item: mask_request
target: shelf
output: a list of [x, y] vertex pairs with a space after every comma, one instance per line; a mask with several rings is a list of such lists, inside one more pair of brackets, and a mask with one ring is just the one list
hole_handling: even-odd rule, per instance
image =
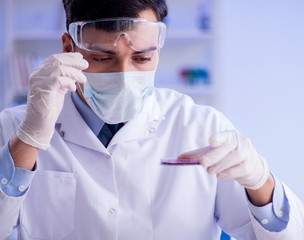
[[39, 32], [35, 31], [31, 31], [23, 32], [13, 33], [13, 40], [16, 41], [38, 41], [42, 40], [47, 41], [56, 41], [60, 40], [62, 35], [64, 32], [64, 30], [60, 31], [59, 30], [57, 31], [41, 31]]
[[[201, 0], [192, 0], [188, 2], [170, 0], [167, 4], [172, 5], [172, 11], [167, 23], [167, 30], [165, 43], [160, 60], [161, 64], [158, 68], [158, 79], [164, 82], [155, 84], [159, 87], [171, 88], [188, 95], [203, 103], [207, 102], [213, 104], [216, 94], [214, 87], [212, 77], [208, 83], [202, 81], [193, 83], [189, 83], [189, 85], [180, 79], [180, 73], [181, 69], [207, 69], [212, 75], [213, 69], [213, 43], [215, 38], [213, 28], [208, 28], [207, 30], [199, 29], [201, 25], [197, 24], [198, 19], [201, 15]], [[62, 52], [62, 45], [61, 38], [63, 33], [66, 32], [64, 15], [61, 0], [46, 0], [51, 7], [46, 10], [44, 1], [32, 0], [28, 3], [17, 0], [9, 0], [11, 7], [5, 10], [10, 12], [10, 18], [8, 22], [10, 27], [8, 34], [5, 34], [6, 41], [11, 43], [10, 52], [8, 59], [13, 66], [10, 74], [12, 79], [7, 79], [8, 86], [24, 86], [22, 79], [28, 79], [28, 76], [24, 77], [18, 75], [24, 76], [23, 66], [31, 66], [35, 69], [36, 65], [52, 54]], [[7, 93], [5, 98], [9, 98], [16, 103], [22, 102], [26, 97], [26, 92], [19, 91], [9, 97]], [[17, 72], [15, 62], [16, 55], [22, 70]], [[38, 59], [33, 64], [26, 59], [34, 58]], [[32, 72], [31, 68], [28, 72]], [[0, 91], [0, 95], [4, 93]]]
[[[211, 40], [213, 39], [213, 35], [211, 33], [207, 32], [203, 32], [199, 30], [195, 29], [184, 29], [176, 30], [168, 29], [167, 32], [166, 36], [166, 40]], [[13, 38], [16, 42], [17, 41], [48, 40], [50, 41], [54, 40], [58, 40], [62, 35], [65, 31], [66, 30], [55, 30], [53, 31], [37, 31], [17, 32], [13, 33]]]
[[156, 87], [163, 88], [168, 88], [173, 89], [182, 93], [193, 96], [209, 96], [214, 94], [214, 91], [212, 86], [210, 85], [205, 85], [201, 84], [195, 85], [182, 85], [161, 83], [162, 84], [157, 84]]
[[177, 30], [173, 29], [167, 29], [166, 38], [166, 40], [189, 40], [211, 40], [213, 39], [213, 35], [212, 34], [208, 32], [204, 32], [197, 29], [190, 29], [192, 30], [186, 29], [181, 29]]

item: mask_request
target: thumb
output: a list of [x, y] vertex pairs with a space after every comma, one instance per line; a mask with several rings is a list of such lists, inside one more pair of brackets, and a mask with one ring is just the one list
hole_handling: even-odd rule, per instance
[[210, 137], [209, 142], [210, 146], [215, 147], [217, 147], [221, 145], [227, 141], [229, 137], [230, 133], [231, 132], [219, 132], [221, 133], [217, 133]]
[[72, 79], [65, 77], [60, 77], [59, 80], [60, 87], [59, 88], [62, 92], [67, 93], [65, 92], [70, 91], [72, 92], [76, 91], [76, 86], [75, 81], [72, 80]]
[[238, 135], [236, 131], [233, 130], [231, 131], [220, 132], [213, 135], [209, 140], [209, 142], [210, 146], [214, 147], [218, 147], [223, 144], [226, 143], [230, 145], [235, 147], [235, 149], [238, 145]]
[[178, 159], [201, 159], [204, 154], [208, 152], [212, 149], [210, 146], [207, 146], [205, 147], [191, 151], [183, 153], [178, 156]]

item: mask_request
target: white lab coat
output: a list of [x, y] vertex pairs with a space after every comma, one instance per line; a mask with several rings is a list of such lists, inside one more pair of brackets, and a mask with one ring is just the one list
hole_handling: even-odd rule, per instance
[[[290, 221], [286, 229], [279, 233], [270, 233], [262, 228], [249, 212], [244, 191], [235, 181], [219, 181], [213, 176], [208, 174], [202, 166], [160, 166], [160, 158], [173, 158], [183, 152], [196, 149], [208, 145], [208, 138], [216, 132], [234, 128], [232, 124], [219, 112], [209, 107], [195, 105], [190, 98], [170, 90], [156, 90], [145, 106], [143, 113], [135, 119], [127, 123], [113, 138], [106, 150], [81, 117], [72, 102], [70, 94], [67, 94], [64, 107], [56, 124], [56, 130], [51, 142], [51, 147], [46, 151], [40, 151], [37, 163], [38, 169], [28, 192], [22, 197], [16, 198], [7, 196], [0, 190], [0, 240], [16, 224], [20, 239], [82, 240], [86, 239], [95, 240], [153, 240], [208, 240], [219, 239], [220, 231], [219, 226], [238, 239], [280, 239], [297, 240], [304, 239], [304, 210], [299, 200], [286, 188], [286, 191], [291, 208]], [[0, 116], [0, 144], [3, 145], [15, 132], [24, 115], [25, 107], [18, 107], [2, 112]]]

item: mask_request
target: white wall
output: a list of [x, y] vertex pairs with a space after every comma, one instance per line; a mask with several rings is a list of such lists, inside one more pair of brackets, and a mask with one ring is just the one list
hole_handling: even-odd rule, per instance
[[220, 108], [234, 123], [241, 132], [250, 137], [259, 153], [267, 159], [272, 171], [286, 183], [304, 200], [304, 78], [304, 1], [298, 0], [287, 1], [263, 0], [248, 1], [234, 0], [229, 1], [217, 0], [217, 7], [216, 24], [217, 30], [216, 79], [220, 87]]
[[[0, 41], [0, 94], [4, 95], [4, 93], [2, 89], [4, 89], [4, 80], [5, 76], [4, 72], [5, 52], [5, 38], [4, 38], [1, 33]], [[0, 1], [0, 32], [3, 33], [5, 32], [5, 22], [4, 20], [5, 16], [5, 11], [4, 13], [5, 6], [4, 8], [5, 3], [4, 1]], [[1, 97], [0, 98], [0, 111], [4, 106], [5, 104]]]

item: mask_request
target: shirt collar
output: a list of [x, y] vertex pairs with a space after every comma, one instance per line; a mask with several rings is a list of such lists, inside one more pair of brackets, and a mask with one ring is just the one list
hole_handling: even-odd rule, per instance
[[99, 133], [104, 124], [104, 122], [93, 112], [91, 108], [84, 103], [79, 96], [77, 92], [77, 91], [71, 93], [72, 100], [75, 105], [76, 108], [84, 120], [90, 128], [94, 133], [97, 136]]

